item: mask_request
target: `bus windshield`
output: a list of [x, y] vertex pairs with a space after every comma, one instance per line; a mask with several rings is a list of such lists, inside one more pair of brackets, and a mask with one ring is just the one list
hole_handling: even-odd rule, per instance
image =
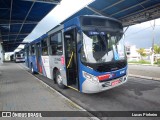
[[87, 63], [103, 63], [117, 61], [121, 60], [125, 60], [126, 58], [124, 45], [122, 37], [122, 33], [118, 32], [107, 32], [96, 30], [98, 31], [83, 31], [83, 47], [81, 49], [81, 61]]

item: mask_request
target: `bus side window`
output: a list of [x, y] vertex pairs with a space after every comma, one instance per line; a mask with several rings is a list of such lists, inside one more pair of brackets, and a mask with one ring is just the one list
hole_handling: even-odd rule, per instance
[[67, 34], [69, 35], [65, 35], [66, 42], [67, 46], [67, 54], [69, 58], [71, 56], [71, 52], [73, 52], [72, 43], [70, 42], [73, 42], [72, 39], [71, 35]]
[[53, 34], [50, 39], [50, 52], [51, 50], [50, 54], [53, 55], [62, 55], [63, 52], [62, 39], [60, 31], [59, 33]]
[[41, 41], [43, 42], [41, 42], [42, 48], [42, 55], [48, 55], [48, 49], [47, 42], [47, 38]]
[[33, 45], [35, 44], [31, 45], [31, 55], [35, 55], [35, 45]]
[[29, 47], [29, 55], [31, 55], [31, 44]]

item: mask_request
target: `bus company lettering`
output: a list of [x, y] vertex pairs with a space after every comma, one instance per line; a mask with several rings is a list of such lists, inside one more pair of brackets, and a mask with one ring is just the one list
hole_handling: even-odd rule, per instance
[[124, 74], [125, 72], [125, 70], [121, 71], [120, 70], [120, 74]]
[[55, 61], [61, 61], [61, 58], [54, 58]]

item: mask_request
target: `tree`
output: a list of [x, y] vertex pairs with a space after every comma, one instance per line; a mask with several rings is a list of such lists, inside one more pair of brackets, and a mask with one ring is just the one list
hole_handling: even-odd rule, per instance
[[143, 48], [138, 49], [137, 51], [140, 55], [141, 56], [141, 60], [143, 60], [143, 56], [144, 57], [147, 55], [145, 49]]
[[156, 54], [160, 54], [160, 46], [159, 46], [155, 44], [154, 47], [154, 53]]
[[[154, 53], [156, 54], [160, 54], [160, 46], [159, 46], [155, 44], [154, 47]], [[155, 61], [157, 62], [157, 58], [158, 59], [156, 55], [155, 57]]]

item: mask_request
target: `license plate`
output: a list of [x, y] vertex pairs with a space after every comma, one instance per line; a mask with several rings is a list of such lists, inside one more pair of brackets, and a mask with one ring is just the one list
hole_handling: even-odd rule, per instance
[[112, 84], [110, 85], [114, 86], [121, 82], [120, 80], [116, 80], [110, 83]]

